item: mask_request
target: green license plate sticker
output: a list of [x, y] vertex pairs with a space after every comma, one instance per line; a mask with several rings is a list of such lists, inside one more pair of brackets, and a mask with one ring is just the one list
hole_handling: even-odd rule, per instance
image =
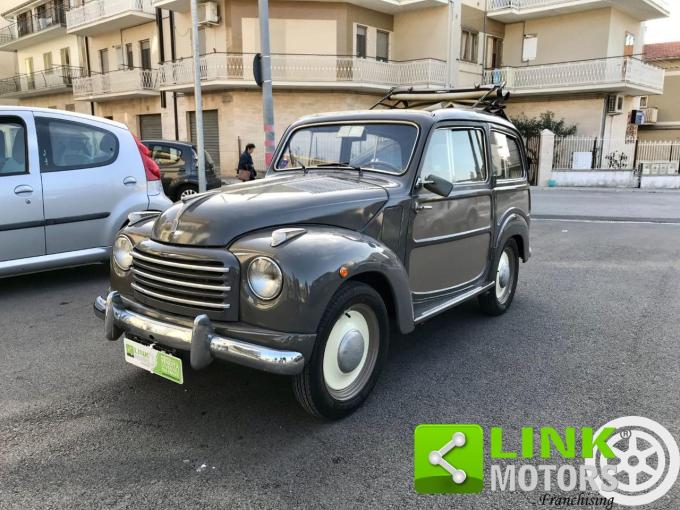
[[124, 350], [126, 362], [179, 384], [183, 384], [183, 368], [181, 359], [149, 346], [124, 338]]

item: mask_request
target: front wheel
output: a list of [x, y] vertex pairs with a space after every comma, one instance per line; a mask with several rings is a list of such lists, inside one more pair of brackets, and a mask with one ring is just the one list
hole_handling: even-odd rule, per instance
[[519, 265], [519, 254], [517, 245], [514, 239], [510, 239], [496, 256], [494, 268], [495, 284], [490, 290], [479, 296], [479, 301], [482, 311], [490, 315], [495, 316], [505, 313], [510, 306], [514, 297], [515, 292], [518, 279]]
[[184, 185], [177, 190], [175, 198], [175, 202], [189, 197], [198, 194], [198, 187], [192, 184]]
[[329, 419], [338, 419], [351, 413], [361, 405], [373, 389], [386, 358], [389, 343], [388, 318], [385, 305], [380, 296], [372, 287], [362, 283], [350, 282], [341, 288], [332, 298], [323, 316], [317, 331], [317, 340], [310, 360], [306, 363], [302, 373], [294, 377], [293, 387], [296, 398], [305, 410], [314, 415]]

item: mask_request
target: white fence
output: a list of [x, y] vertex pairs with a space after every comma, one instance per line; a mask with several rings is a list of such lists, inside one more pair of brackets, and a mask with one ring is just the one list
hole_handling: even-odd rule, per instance
[[151, 0], [97, 0], [83, 4], [83, 6], [70, 10], [66, 12], [66, 23], [69, 30], [92, 22], [100, 19], [118, 14], [127, 11], [136, 11], [151, 14], [155, 13]]
[[519, 67], [507, 67], [485, 71], [483, 81], [487, 84], [500, 84], [505, 83], [508, 89], [516, 92], [546, 89], [561, 89], [610, 85], [635, 85], [663, 91], [665, 72], [660, 68], [630, 57], [614, 57], [608, 58]]
[[[574, 3], [573, 0], [490, 0], [489, 11], [501, 10], [504, 9], [513, 9], [517, 10], [550, 7], [560, 4]], [[670, 11], [670, 5], [667, 0], [638, 0], [651, 3], [667, 11]]]
[[157, 71], [136, 68], [114, 71], [109, 73], [90, 76], [73, 80], [73, 94], [75, 98], [84, 98], [107, 94], [123, 94], [138, 91], [149, 90], [153, 90], [157, 88]]
[[[433, 59], [427, 59], [398, 62], [384, 62], [372, 59], [329, 55], [286, 55], [278, 54], [271, 57], [273, 82], [281, 84], [340, 83], [351, 83], [388, 88], [399, 85], [443, 86], [446, 81], [446, 62]], [[201, 82], [234, 81], [253, 82], [252, 69], [253, 54], [233, 54], [216, 53], [200, 56]], [[161, 66], [159, 73], [160, 87], [169, 87], [193, 84], [193, 58], [188, 58], [180, 61], [166, 63]]]

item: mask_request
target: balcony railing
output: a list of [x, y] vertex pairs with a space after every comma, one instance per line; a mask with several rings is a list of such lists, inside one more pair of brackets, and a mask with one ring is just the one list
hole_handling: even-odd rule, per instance
[[73, 94], [75, 99], [86, 100], [94, 98], [101, 100], [151, 95], [157, 90], [157, 70], [136, 68], [132, 69], [124, 69], [102, 74], [98, 74], [73, 80]]
[[[96, 0], [84, 4], [83, 6], [69, 10], [66, 14], [66, 19], [67, 29], [69, 32], [78, 31], [78, 29], [98, 22], [107, 23], [114, 17], [119, 18], [125, 16], [145, 15], [148, 17], [155, 15], [151, 0]], [[107, 28], [121, 28], [125, 26], [132, 26], [139, 23], [134, 21], [130, 23], [118, 24]]]
[[[507, 9], [521, 10], [524, 9], [536, 9], [546, 7], [552, 7], [561, 4], [567, 4], [574, 3], [574, 0], [491, 0], [489, 6], [489, 11], [493, 11]], [[659, 8], [670, 12], [670, 3], [666, 0], [643, 0], [649, 3], [654, 4]]]
[[[426, 59], [396, 62], [387, 62], [350, 56], [276, 54], [271, 57], [273, 86], [298, 87], [321, 86], [328, 85], [352, 88], [385, 89], [398, 85], [443, 86], [446, 80], [446, 62], [434, 59]], [[254, 84], [252, 73], [253, 54], [234, 54], [214, 53], [200, 56], [201, 81], [208, 85], [212, 84], [225, 86], [234, 85]], [[159, 70], [159, 82], [161, 88], [175, 89], [193, 85], [193, 57], [163, 64]]]
[[659, 94], [663, 92], [665, 72], [660, 68], [631, 57], [615, 57], [611, 58], [598, 59], [521, 67], [508, 67], [484, 71], [484, 84], [498, 84], [505, 83], [507, 88], [515, 94], [532, 94], [582, 91], [622, 91]]
[[47, 4], [40, 6], [32, 11], [27, 11], [16, 16], [16, 20], [13, 24], [0, 28], [0, 46], [4, 46], [12, 43], [21, 38], [38, 33], [53, 27], [65, 25], [65, 12], [64, 5], [60, 2], [53, 4]]
[[47, 70], [26, 74], [22, 74], [0, 80], [0, 97], [25, 97], [51, 93], [61, 89], [66, 89], [71, 87], [73, 82], [83, 75], [83, 69], [78, 67], [56, 66]]
[[670, 15], [670, 4], [668, 0], [543, 0], [490, 0], [488, 11], [490, 17], [508, 23], [539, 16], [554, 15], [582, 10], [611, 7], [617, 7], [637, 17], [641, 20], [647, 20]]

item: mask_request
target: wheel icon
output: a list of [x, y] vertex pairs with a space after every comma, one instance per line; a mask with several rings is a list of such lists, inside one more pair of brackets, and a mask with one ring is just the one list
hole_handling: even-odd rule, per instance
[[[606, 426], [617, 429], [605, 442], [616, 458], [607, 458], [596, 448], [592, 459], [586, 459], [586, 463], [596, 470], [599, 493], [606, 497], [613, 497], [616, 503], [626, 506], [636, 506], [651, 503], [668, 492], [676, 480], [680, 469], [680, 454], [677, 443], [669, 432], [659, 423], [643, 417], [622, 417], [611, 421], [599, 429], [595, 434], [596, 437]], [[616, 488], [612, 491], [603, 491], [602, 475], [605, 469], [615, 469]]]

